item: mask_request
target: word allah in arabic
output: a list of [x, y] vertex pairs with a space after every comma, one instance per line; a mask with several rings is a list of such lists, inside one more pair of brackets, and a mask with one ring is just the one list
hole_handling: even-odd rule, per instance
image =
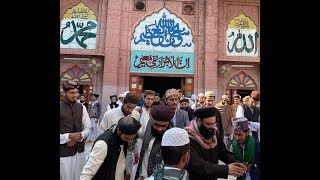
[[[240, 53], [244, 51], [248, 53], [252, 52], [254, 49], [254, 54], [258, 53], [257, 52], [257, 40], [259, 36], [257, 31], [254, 34], [254, 39], [253, 41], [253, 37], [250, 33], [247, 38], [248, 38], [250, 43], [250, 47], [248, 48], [247, 44], [246, 37], [244, 34], [240, 33], [240, 30], [237, 31], [239, 31], [235, 38], [230, 49], [229, 44], [230, 42], [227, 43], [227, 48], [230, 53], [234, 51], [234, 50], [238, 53]], [[242, 47], [237, 47], [237, 43], [239, 40], [242, 41]], [[235, 34], [234, 32], [230, 32], [232, 33], [227, 37], [229, 38], [233, 36], [235, 36]]]

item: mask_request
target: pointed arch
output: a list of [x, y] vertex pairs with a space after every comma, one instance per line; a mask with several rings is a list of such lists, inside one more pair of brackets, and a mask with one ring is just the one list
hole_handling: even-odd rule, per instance
[[248, 89], [253, 90], [257, 88], [257, 85], [253, 79], [243, 71], [241, 71], [241, 72], [233, 76], [230, 80], [227, 85], [227, 89]]
[[91, 85], [92, 83], [92, 79], [90, 75], [91, 74], [84, 70], [86, 69], [81, 68], [77, 65], [72, 66], [74, 67], [68, 69], [64, 72], [61, 74], [60, 79], [61, 82], [69, 80], [73, 80], [78, 82], [79, 84], [86, 85]]

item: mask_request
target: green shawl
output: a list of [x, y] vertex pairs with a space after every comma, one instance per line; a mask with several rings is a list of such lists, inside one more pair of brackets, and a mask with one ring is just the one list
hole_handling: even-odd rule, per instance
[[[255, 139], [250, 135], [248, 135], [245, 148], [244, 157], [242, 157], [242, 149], [239, 143], [238, 144], [235, 138], [234, 138], [232, 142], [232, 147], [234, 155], [236, 160], [242, 162], [248, 162], [248, 164], [252, 164], [253, 163], [254, 155], [255, 143]], [[242, 180], [246, 179], [245, 178], [245, 174], [244, 176], [238, 177]]]

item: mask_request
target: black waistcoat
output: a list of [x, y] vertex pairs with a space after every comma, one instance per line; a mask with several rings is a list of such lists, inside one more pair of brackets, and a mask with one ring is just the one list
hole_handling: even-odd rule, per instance
[[[60, 134], [69, 133], [80, 132], [83, 130], [82, 125], [82, 120], [83, 108], [82, 104], [76, 102], [72, 103], [66, 100], [65, 100], [61, 102], [60, 103]], [[78, 142], [72, 147], [67, 147], [66, 144], [68, 143], [62, 144], [60, 144], [60, 157], [66, 157], [75, 155], [78, 151], [80, 153], [84, 151], [85, 141], [84, 139], [82, 142]]]
[[[116, 167], [121, 150], [120, 146], [122, 141], [117, 133], [116, 128], [114, 132], [113, 131], [114, 128], [109, 128], [109, 129], [99, 136], [97, 138], [94, 143], [94, 145], [97, 141], [102, 140], [106, 142], [108, 147], [107, 154], [107, 155], [97, 172], [93, 177], [92, 180], [104, 180], [106, 179], [111, 180], [115, 180], [115, 177]], [[124, 152], [126, 152], [127, 148], [126, 143], [123, 149]]]

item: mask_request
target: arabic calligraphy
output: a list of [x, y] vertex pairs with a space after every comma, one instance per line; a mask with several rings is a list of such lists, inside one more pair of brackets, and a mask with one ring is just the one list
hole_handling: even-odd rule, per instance
[[[236, 36], [234, 31], [231, 31], [230, 35], [227, 37], [233, 39], [233, 43], [232, 44], [231, 40], [227, 42], [227, 49], [229, 53], [232, 53], [234, 51], [238, 53], [242, 53], [244, 51], [247, 53], [251, 53], [254, 49], [254, 53], [252, 54], [256, 54], [257, 52], [257, 42], [259, 35], [257, 31], [254, 32], [253, 35], [251, 33], [247, 34], [247, 36], [246, 38], [246, 34], [242, 33], [239, 28], [237, 33]], [[241, 48], [240, 46], [239, 48], [237, 44], [242, 44]], [[249, 40], [249, 43], [247, 43], [247, 39]], [[238, 43], [238, 41], [243, 41], [240, 43]], [[235, 38], [231, 38], [235, 36], [237, 37]], [[231, 49], [230, 47], [231, 44]]]
[[190, 58], [188, 57], [183, 60], [182, 57], [166, 56], [161, 56], [161, 57], [150, 55], [147, 56], [143, 55], [139, 58], [136, 54], [134, 62], [134, 67], [139, 69], [140, 68], [145, 67], [150, 69], [159, 68], [172, 68], [179, 69], [190, 68]]
[[243, 29], [249, 28], [249, 22], [247, 20], [243, 19], [235, 19], [235, 27]]
[[[86, 26], [84, 22], [80, 22], [82, 21], [76, 23], [74, 20], [71, 20], [71, 23], [70, 21], [65, 24], [65, 27], [62, 28], [60, 39], [62, 44], [66, 44], [70, 43], [75, 39], [76, 41], [81, 47], [86, 49], [87, 48], [87, 44], [84, 43], [84, 41], [90, 38], [94, 38], [96, 37], [96, 33], [91, 32], [87, 32], [85, 31], [90, 31], [94, 29], [96, 29], [97, 25], [95, 22], [91, 21], [87, 21]], [[64, 32], [70, 29], [66, 29], [69, 28], [73, 30], [69, 31], [74, 33], [65, 39], [64, 38]]]
[[143, 33], [141, 33], [139, 37], [134, 37], [134, 44], [145, 43], [146, 45], [150, 45], [150, 44], [155, 47], [180, 47], [178, 46], [187, 47], [191, 47], [192, 43], [191, 42], [187, 42], [183, 44], [183, 40], [184, 40], [183, 36], [189, 36], [190, 32], [184, 27], [180, 30], [180, 24], [175, 22], [175, 19], [171, 19], [167, 18], [165, 13], [163, 13], [162, 18], [161, 17], [157, 23], [157, 19], [153, 24], [145, 25], [145, 28]]
[[88, 19], [89, 17], [89, 13], [90, 9], [88, 8], [74, 8], [72, 9], [71, 18], [73, 18]]

